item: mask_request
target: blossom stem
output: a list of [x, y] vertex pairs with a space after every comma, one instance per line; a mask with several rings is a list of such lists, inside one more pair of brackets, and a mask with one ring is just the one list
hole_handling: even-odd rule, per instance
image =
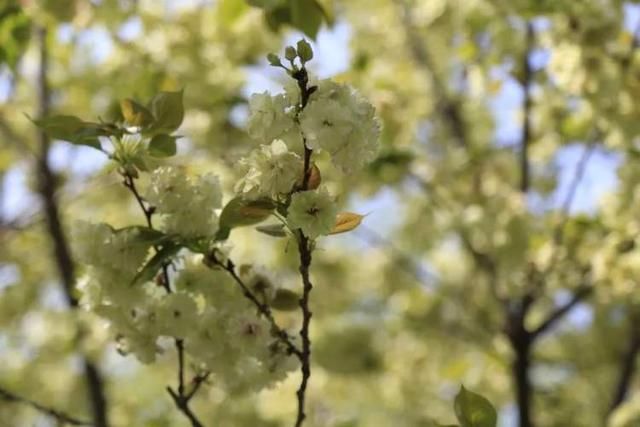
[[299, 301], [300, 306], [303, 318], [300, 334], [302, 341], [301, 370], [302, 378], [298, 391], [297, 389], [298, 407], [297, 417], [295, 426], [298, 427], [302, 425], [306, 417], [305, 410], [304, 411], [307, 385], [311, 374], [310, 360], [311, 358], [311, 342], [309, 336], [309, 330], [312, 313], [309, 307], [309, 299], [313, 286], [310, 280], [309, 273], [312, 257], [312, 252], [309, 239], [300, 231], [299, 241], [300, 265], [299, 269], [303, 283], [303, 294]]
[[[199, 381], [200, 375], [196, 376], [194, 380], [195, 384], [193, 390], [189, 393], [185, 393], [184, 340], [176, 338], [174, 339], [178, 361], [178, 383], [177, 392], [170, 387], [166, 389], [173, 399], [177, 408], [189, 419], [193, 427], [205, 427], [198, 419], [189, 406], [189, 402], [194, 396], [204, 379]], [[152, 206], [147, 206], [143, 198], [139, 192], [135, 183], [135, 178], [124, 171], [124, 186], [129, 189], [145, 216], [147, 224], [150, 229], [154, 229], [152, 218], [155, 210]], [[168, 263], [163, 263], [162, 268], [161, 284], [168, 294], [172, 293], [168, 271]], [[156, 252], [160, 249], [156, 246], [154, 246]], [[203, 377], [206, 379], [208, 373]]]
[[292, 342], [288, 334], [278, 325], [268, 304], [260, 302], [259, 300], [239, 276], [235, 269], [235, 264], [229, 259], [225, 264], [216, 258], [214, 253], [214, 255], [209, 256], [209, 261], [225, 270], [233, 279], [241, 289], [244, 296], [258, 309], [259, 313], [265, 317], [270, 323], [272, 330], [275, 335], [286, 347], [288, 352], [296, 356], [302, 362], [303, 355], [302, 351]]
[[[311, 341], [309, 335], [309, 331], [312, 314], [309, 305], [310, 294], [313, 288], [309, 273], [312, 259], [312, 242], [300, 229], [298, 237], [298, 245], [300, 260], [299, 270], [303, 284], [303, 293], [299, 301], [302, 317], [302, 325], [300, 331], [300, 335], [302, 343], [301, 362], [301, 373], [302, 377], [300, 385], [296, 393], [298, 402], [297, 414], [295, 427], [301, 427], [306, 417], [305, 406], [307, 385], [311, 374]], [[308, 74], [304, 67], [295, 75], [301, 95], [301, 103], [297, 110], [298, 116], [307, 105], [310, 96], [316, 88], [308, 88]], [[308, 190], [311, 171], [311, 157], [314, 151], [307, 146], [306, 139], [303, 134], [304, 158], [303, 178], [301, 191]]]

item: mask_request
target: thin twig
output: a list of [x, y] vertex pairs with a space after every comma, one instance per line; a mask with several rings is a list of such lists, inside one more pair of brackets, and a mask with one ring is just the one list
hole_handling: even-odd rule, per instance
[[[297, 230], [297, 237], [300, 263], [299, 270], [303, 284], [303, 293], [299, 300], [299, 304], [302, 315], [302, 325], [299, 333], [302, 343], [302, 349], [299, 357], [301, 364], [301, 382], [296, 393], [298, 404], [295, 427], [301, 427], [306, 418], [305, 407], [307, 385], [311, 374], [311, 343], [309, 332], [312, 315], [309, 304], [310, 296], [313, 287], [310, 277], [310, 268], [312, 260], [313, 240], [308, 238], [302, 230]], [[310, 96], [316, 88], [308, 86], [308, 74], [304, 66], [292, 76], [297, 80], [301, 96], [301, 104], [297, 109], [296, 120], [307, 104]], [[305, 191], [309, 189], [310, 168], [313, 151], [307, 146], [306, 139], [303, 134], [304, 162], [302, 186], [298, 191]]]
[[167, 387], [167, 391], [173, 399], [177, 408], [188, 418], [191, 423], [192, 427], [204, 427], [195, 414], [189, 406], [189, 402], [190, 398], [186, 398], [188, 397], [175, 392], [171, 387]]
[[311, 373], [310, 361], [311, 355], [311, 343], [309, 335], [309, 329], [312, 313], [309, 307], [309, 302], [310, 294], [313, 288], [309, 272], [312, 259], [312, 250], [310, 246], [312, 243], [300, 230], [298, 249], [299, 247], [300, 263], [299, 269], [303, 284], [303, 293], [299, 303], [302, 313], [303, 319], [300, 334], [302, 341], [302, 348], [301, 367], [302, 379], [299, 388], [296, 393], [298, 398], [298, 409], [297, 418], [295, 426], [300, 427], [306, 418], [305, 409], [306, 390]]
[[[178, 362], [178, 383], [177, 392], [170, 387], [166, 389], [173, 399], [176, 406], [189, 420], [193, 427], [203, 427], [203, 425], [188, 405], [201, 385], [196, 382], [197, 386], [190, 392], [185, 394], [185, 368], [184, 339], [174, 338], [174, 343], [176, 350]], [[123, 175], [124, 179], [123, 185], [129, 189], [144, 214], [147, 224], [150, 229], [154, 229], [153, 223], [154, 207], [146, 204], [143, 198], [137, 188], [134, 177], [124, 171]], [[171, 286], [167, 263], [162, 263], [161, 284], [169, 295], [173, 292]], [[157, 253], [159, 247], [153, 246]]]
[[78, 426], [92, 426], [92, 423], [67, 414], [63, 412], [46, 406], [24, 397], [20, 396], [1, 387], [0, 388], [0, 397], [3, 401], [25, 404], [55, 419], [60, 422]]
[[225, 262], [217, 259], [214, 252], [208, 256], [208, 260], [214, 265], [218, 266], [225, 270], [233, 279], [240, 288], [243, 294], [257, 309], [259, 313], [267, 319], [270, 324], [273, 333], [286, 347], [288, 352], [295, 355], [298, 359], [302, 360], [302, 352], [291, 340], [290, 336], [278, 325], [268, 304], [261, 302], [258, 298], [243, 281], [237, 273], [233, 261], [229, 259]]
[[593, 291], [593, 287], [590, 285], [585, 285], [576, 289], [573, 293], [571, 299], [564, 304], [552, 311], [538, 327], [531, 332], [532, 337], [536, 338], [548, 331], [572, 309], [590, 295]]

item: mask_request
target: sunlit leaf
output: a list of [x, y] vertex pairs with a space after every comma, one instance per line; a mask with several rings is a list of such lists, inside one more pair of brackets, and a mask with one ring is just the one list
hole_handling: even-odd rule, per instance
[[228, 232], [235, 227], [247, 226], [259, 223], [267, 219], [272, 213], [277, 205], [270, 199], [246, 200], [240, 197], [236, 197], [227, 203], [221, 213], [219, 222], [220, 228], [217, 238], [219, 239], [223, 236], [228, 237]]
[[497, 424], [497, 413], [494, 407], [487, 399], [480, 395], [467, 390], [462, 386], [455, 399], [454, 406], [455, 413], [462, 427], [495, 427]]
[[151, 112], [145, 107], [131, 99], [125, 99], [120, 102], [121, 111], [126, 123], [132, 126], [143, 127], [143, 128], [148, 126], [155, 121]]
[[169, 134], [179, 128], [184, 118], [183, 91], [175, 92], [160, 92], [151, 100], [150, 107], [155, 120], [149, 131], [152, 133], [165, 133]]
[[364, 215], [348, 212], [341, 212], [336, 216], [336, 220], [333, 228], [329, 234], [338, 234], [350, 231], [354, 229], [359, 226], [363, 219]]

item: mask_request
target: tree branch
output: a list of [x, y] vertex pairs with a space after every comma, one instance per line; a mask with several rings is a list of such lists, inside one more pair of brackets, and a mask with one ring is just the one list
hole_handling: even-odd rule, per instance
[[61, 411], [45, 406], [34, 401], [18, 395], [5, 389], [0, 386], [0, 399], [1, 399], [7, 402], [20, 403], [30, 406], [36, 410], [53, 418], [60, 422], [78, 426], [92, 426], [93, 424], [87, 421], [80, 420], [79, 418], [69, 415]]
[[[60, 277], [67, 305], [73, 310], [77, 309], [79, 304], [73, 292], [75, 281], [74, 266], [66, 237], [63, 230], [57, 201], [55, 196], [56, 186], [56, 178], [50, 167], [48, 158], [50, 142], [45, 132], [39, 131], [40, 152], [37, 161], [38, 183], [48, 230], [53, 244], [53, 254]], [[83, 356], [83, 362], [92, 410], [93, 420], [96, 427], [108, 427], [108, 422], [106, 402], [101, 376], [97, 368], [93, 363]], [[47, 31], [43, 28], [38, 28], [37, 33], [40, 55], [40, 62], [37, 85], [38, 91], [38, 116], [42, 118], [49, 114], [50, 106], [50, 93], [47, 80], [48, 66]]]
[[618, 379], [613, 392], [613, 397], [608, 410], [607, 416], [611, 415], [625, 400], [635, 373], [636, 363], [637, 358], [640, 351], [640, 327], [638, 323], [639, 320], [637, 315], [630, 317], [629, 326], [629, 335], [628, 346], [622, 356], [620, 362]]
[[302, 351], [296, 347], [291, 340], [288, 334], [278, 325], [268, 304], [260, 302], [258, 298], [249, 288], [239, 276], [235, 270], [235, 265], [229, 258], [225, 263], [220, 260], [213, 253], [207, 256], [207, 261], [213, 265], [219, 266], [229, 274], [240, 288], [244, 296], [257, 308], [258, 312], [266, 318], [269, 322], [273, 333], [286, 347], [289, 353], [294, 355], [300, 359], [302, 358]]
[[579, 303], [590, 295], [593, 291], [593, 287], [589, 285], [584, 285], [575, 290], [571, 299], [563, 305], [553, 310], [537, 328], [531, 332], [532, 336], [536, 338], [549, 330]]
[[300, 263], [299, 270], [303, 284], [303, 293], [299, 303], [302, 313], [303, 319], [302, 326], [300, 330], [300, 334], [302, 341], [301, 368], [302, 378], [299, 388], [296, 393], [298, 398], [298, 412], [295, 426], [300, 427], [303, 423], [306, 417], [304, 409], [307, 384], [311, 374], [310, 364], [311, 352], [311, 342], [309, 336], [309, 329], [312, 313], [309, 307], [309, 299], [313, 286], [311, 281], [309, 272], [312, 259], [312, 250], [310, 246], [312, 243], [300, 230], [298, 247], [300, 258]]
[[[535, 338], [526, 328], [525, 320], [531, 306], [535, 302], [536, 294], [532, 291], [532, 286], [528, 286], [527, 292], [515, 301], [510, 301], [507, 305], [507, 321], [506, 330], [515, 355], [512, 364], [513, 379], [516, 392], [519, 422], [519, 427], [532, 427], [534, 423], [532, 417], [532, 388], [529, 376], [531, 361], [531, 349]], [[521, 177], [519, 187], [522, 197], [526, 197], [531, 185], [529, 154], [531, 139], [531, 126], [530, 119], [532, 103], [530, 96], [530, 86], [534, 77], [529, 58], [535, 41], [535, 35], [533, 26], [531, 22], [525, 20], [525, 47], [522, 58], [523, 78], [521, 82], [523, 89], [523, 103], [522, 108], [523, 116], [520, 157], [520, 169]], [[527, 285], [531, 285], [536, 280], [533, 275], [534, 271], [530, 270], [527, 276]]]
[[532, 104], [530, 94], [530, 88], [533, 76], [533, 71], [530, 62], [529, 55], [533, 47], [534, 41], [534, 30], [531, 22], [526, 22], [526, 49], [522, 59], [523, 75], [522, 87], [523, 91], [523, 102], [522, 111], [523, 115], [522, 142], [520, 162], [521, 175], [520, 190], [524, 195], [529, 191], [530, 183], [529, 146], [531, 142], [531, 122], [530, 117]]

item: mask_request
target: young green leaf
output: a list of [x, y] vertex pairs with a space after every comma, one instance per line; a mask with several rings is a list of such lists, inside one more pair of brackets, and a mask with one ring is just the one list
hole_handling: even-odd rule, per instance
[[57, 115], [31, 121], [46, 133], [51, 138], [70, 142], [74, 144], [87, 145], [97, 149], [101, 148], [100, 142], [98, 137], [103, 136], [116, 135], [120, 133], [115, 127], [105, 124], [85, 122], [77, 117], [69, 115]]
[[322, 7], [318, 4], [316, 0], [291, 0], [290, 4], [291, 24], [302, 31], [310, 38], [315, 40], [317, 34], [322, 24], [324, 13]]
[[480, 395], [467, 390], [462, 386], [455, 399], [454, 406], [455, 413], [462, 427], [496, 427], [497, 423], [497, 413], [495, 409], [487, 399]]
[[256, 230], [264, 234], [274, 237], [286, 237], [286, 233], [284, 229], [284, 224], [273, 224], [272, 225], [258, 226]]
[[149, 144], [149, 154], [155, 157], [169, 157], [175, 155], [177, 150], [176, 143], [177, 137], [164, 134], [158, 134], [153, 136]]
[[151, 112], [156, 119], [148, 131], [155, 134], [160, 133], [170, 133], [176, 130], [181, 124], [184, 118], [183, 95], [183, 90], [175, 92], [160, 92], [152, 99], [150, 104], [151, 108]]
[[135, 276], [130, 284], [133, 286], [153, 280], [157, 273], [165, 262], [179, 251], [183, 247], [175, 242], [171, 242], [164, 245], [145, 265]]
[[348, 212], [342, 212], [337, 214], [335, 224], [329, 235], [344, 233], [350, 231], [354, 229], [360, 225], [364, 217], [364, 215]]
[[229, 230], [236, 227], [252, 225], [259, 223], [267, 219], [272, 213], [275, 208], [275, 203], [269, 199], [247, 200], [240, 197], [236, 197], [230, 201], [222, 210], [219, 223], [221, 229], [229, 228]]
[[127, 226], [113, 231], [116, 233], [129, 232], [134, 232], [136, 235], [136, 240], [142, 243], [145, 243], [151, 245], [157, 245], [162, 244], [170, 240], [172, 237], [160, 231], [144, 226]]
[[128, 125], [145, 128], [154, 122], [154, 118], [151, 112], [145, 107], [131, 99], [125, 99], [120, 102], [120, 104], [122, 115]]

